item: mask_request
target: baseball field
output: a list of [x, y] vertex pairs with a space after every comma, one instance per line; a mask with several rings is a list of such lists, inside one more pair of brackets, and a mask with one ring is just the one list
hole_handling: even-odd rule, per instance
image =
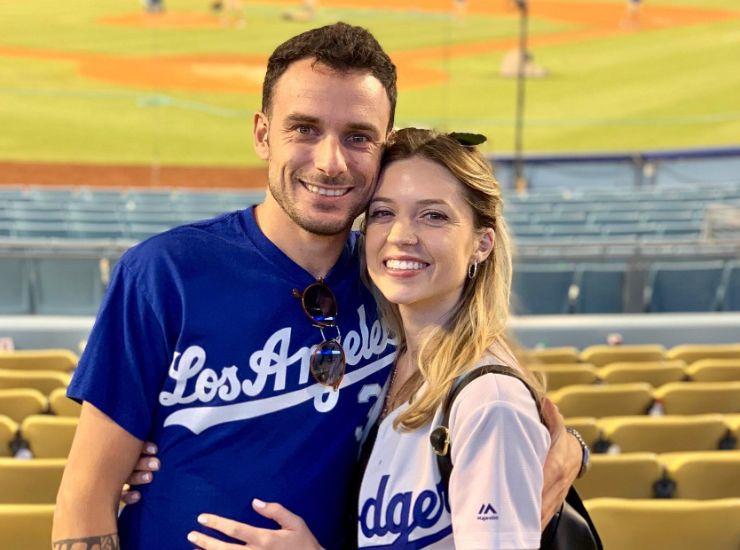
[[[503, 58], [517, 45], [519, 14], [509, 0], [468, 0], [466, 13], [454, 12], [452, 0], [322, 0], [314, 20], [299, 22], [284, 18], [299, 3], [282, 0], [243, 1], [244, 23], [215, 12], [206, 0], [165, 0], [165, 13], [149, 15], [137, 0], [0, 0], [0, 158], [3, 167], [15, 163], [250, 167], [259, 163], [251, 149], [249, 134], [252, 112], [259, 107], [260, 86], [268, 53], [283, 40], [306, 29], [339, 20], [368, 27], [398, 64], [400, 90], [397, 125], [417, 125], [481, 132], [489, 136], [488, 152], [505, 153], [513, 149], [515, 80], [499, 75]], [[645, 0], [637, 17], [628, 16], [625, 0], [531, 0], [530, 5], [530, 45], [535, 61], [548, 75], [527, 81], [525, 147], [528, 152], [619, 151], [736, 144], [740, 141], [740, 3], [736, 0]]]

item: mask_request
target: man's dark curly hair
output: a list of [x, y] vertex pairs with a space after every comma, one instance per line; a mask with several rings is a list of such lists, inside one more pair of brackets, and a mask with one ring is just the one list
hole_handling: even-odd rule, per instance
[[380, 81], [385, 89], [390, 103], [390, 117], [388, 129], [392, 129], [397, 98], [396, 75], [396, 67], [375, 38], [369, 31], [361, 27], [340, 22], [310, 30], [291, 38], [277, 47], [269, 58], [267, 69], [263, 84], [262, 111], [269, 114], [275, 84], [292, 63], [307, 58], [315, 58], [316, 62], [325, 65], [338, 72], [362, 71], [370, 73]]

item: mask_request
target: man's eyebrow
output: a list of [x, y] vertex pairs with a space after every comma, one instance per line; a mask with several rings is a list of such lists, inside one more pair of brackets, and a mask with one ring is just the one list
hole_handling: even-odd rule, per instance
[[292, 113], [285, 118], [286, 122], [290, 124], [301, 123], [316, 124], [320, 124], [320, 119], [314, 116], [309, 115], [300, 113]]

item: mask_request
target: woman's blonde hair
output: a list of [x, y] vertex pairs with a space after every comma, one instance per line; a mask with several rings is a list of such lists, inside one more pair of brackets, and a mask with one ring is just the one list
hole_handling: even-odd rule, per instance
[[[493, 174], [491, 166], [476, 147], [461, 144], [455, 137], [432, 130], [407, 128], [395, 132], [390, 139], [382, 159], [383, 169], [393, 162], [414, 157], [421, 157], [437, 163], [445, 168], [461, 183], [465, 200], [472, 208], [475, 230], [493, 228], [495, 235], [493, 251], [486, 260], [478, 264], [475, 278], [466, 278], [460, 300], [443, 326], [436, 328], [423, 336], [415, 361], [419, 368], [404, 385], [399, 394], [404, 400], [411, 399], [410, 406], [394, 421], [394, 426], [406, 430], [414, 430], [428, 423], [446, 396], [456, 378], [470, 369], [485, 355], [492, 352], [505, 361], [517, 363], [506, 334], [509, 310], [512, 269], [512, 253], [509, 232], [503, 216], [501, 189]], [[387, 301], [369, 279], [366, 267], [363, 263], [363, 275], [375, 295], [383, 318], [397, 342], [399, 353], [406, 350], [406, 340], [398, 306]], [[543, 390], [537, 378], [520, 363], [523, 378], [541, 395]]]

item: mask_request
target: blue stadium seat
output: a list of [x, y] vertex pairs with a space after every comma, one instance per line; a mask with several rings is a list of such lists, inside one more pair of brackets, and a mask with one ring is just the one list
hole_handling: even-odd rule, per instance
[[730, 262], [727, 267], [727, 272], [725, 281], [724, 296], [722, 309], [726, 311], [740, 311], [740, 262]]
[[37, 313], [57, 315], [92, 315], [96, 313], [103, 294], [103, 286], [98, 259], [43, 258], [35, 260], [35, 283], [33, 290]]
[[0, 257], [0, 292], [0, 314], [11, 315], [29, 314], [32, 313], [32, 308], [30, 286], [30, 270], [28, 260], [22, 258]]
[[513, 299], [515, 313], [524, 315], [531, 314], [560, 314], [567, 313], [569, 308], [569, 291], [574, 279], [574, 266], [570, 264], [542, 265], [535, 265], [522, 265], [515, 267], [513, 278]]
[[574, 311], [576, 313], [622, 313], [624, 304], [624, 293], [626, 273], [626, 266], [622, 264], [580, 264], [577, 269], [575, 283], [578, 290]]
[[717, 310], [719, 306], [718, 300], [722, 281], [724, 266], [722, 261], [711, 262], [661, 263], [651, 266], [648, 285], [645, 291], [645, 303], [647, 311], [658, 312], [704, 312]]

